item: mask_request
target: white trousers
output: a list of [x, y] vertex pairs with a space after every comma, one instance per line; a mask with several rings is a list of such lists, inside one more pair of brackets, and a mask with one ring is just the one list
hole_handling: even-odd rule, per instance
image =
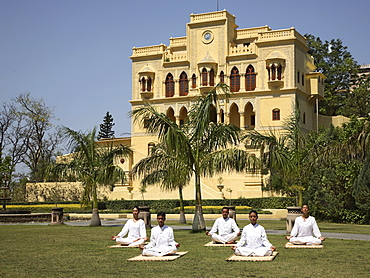
[[315, 237], [311, 236], [306, 236], [304, 237], [294, 237], [290, 238], [290, 242], [297, 245], [305, 245], [303, 244], [312, 245], [319, 245], [321, 244], [321, 240]]
[[235, 249], [235, 254], [241, 256], [256, 256], [260, 257], [264, 256], [268, 256], [272, 255], [272, 249], [271, 251], [270, 247], [259, 247], [254, 249], [247, 247], [237, 247], [236, 251]]
[[176, 253], [177, 249], [176, 247], [170, 246], [160, 246], [162, 247], [157, 247], [147, 248], [143, 249], [142, 254], [144, 256], [154, 256], [159, 257], [167, 255]]
[[215, 242], [222, 243], [224, 244], [231, 241], [235, 241], [237, 237], [237, 232], [234, 232], [234, 233], [223, 236], [221, 236], [217, 234], [213, 234], [211, 237], [212, 241]]
[[140, 239], [134, 242], [134, 240], [137, 238], [131, 238], [125, 237], [127, 238], [122, 238], [118, 237], [120, 238], [116, 238], [116, 242], [117, 244], [121, 244], [129, 246], [134, 246], [139, 245], [144, 243], [144, 239], [140, 238]]

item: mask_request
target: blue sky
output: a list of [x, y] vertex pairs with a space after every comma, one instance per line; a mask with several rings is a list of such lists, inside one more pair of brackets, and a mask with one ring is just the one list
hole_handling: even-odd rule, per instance
[[[170, 37], [185, 36], [186, 27], [191, 13], [211, 12], [217, 10], [217, 0], [188, 0], [184, 1], [162, 0], [155, 1], [101, 0], [0, 0], [0, 102], [7, 102], [22, 93], [30, 92], [34, 98], [43, 98], [47, 105], [55, 108], [55, 116], [60, 119], [55, 123], [77, 130], [88, 130], [102, 123], [103, 117], [108, 110], [114, 117], [116, 137], [125, 136], [130, 132], [130, 121], [126, 114], [130, 110], [131, 88], [131, 61], [132, 47], [154, 45], [162, 43], [168, 45]], [[287, 1], [287, 0], [274, 1], [218, 0], [219, 11], [225, 9], [235, 16], [240, 29], [267, 25], [274, 29], [281, 29], [293, 27], [302, 34], [310, 33], [324, 40], [340, 38], [358, 63], [370, 64], [369, 46], [370, 42], [370, 0], [354, 0], [350, 1], [336, 0]]]

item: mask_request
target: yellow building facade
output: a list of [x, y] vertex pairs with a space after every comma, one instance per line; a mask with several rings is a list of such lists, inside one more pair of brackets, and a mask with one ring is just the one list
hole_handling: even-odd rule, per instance
[[[218, 122], [235, 124], [243, 130], [255, 129], [260, 132], [275, 130], [284, 130], [284, 120], [291, 115], [298, 100], [304, 130], [316, 130], [319, 120], [315, 112], [317, 101], [323, 97], [324, 77], [321, 73], [314, 72], [315, 68], [313, 58], [307, 54], [308, 50], [305, 38], [294, 29], [273, 30], [267, 26], [240, 29], [236, 24], [236, 17], [225, 10], [215, 12], [190, 15], [190, 21], [186, 26], [186, 37], [171, 37], [168, 45], [161, 44], [144, 47], [134, 47], [131, 58], [132, 62], [132, 110], [149, 102], [175, 122], [181, 124], [186, 118], [192, 103], [200, 94], [208, 92], [218, 83], [224, 83], [230, 86], [232, 94], [229, 100], [220, 103], [214, 116]], [[217, 198], [260, 197], [264, 195], [261, 189], [262, 176], [232, 173], [222, 174], [224, 188], [222, 193], [217, 186], [219, 177], [202, 178], [202, 198]], [[149, 150], [157, 141], [157, 137], [147, 133], [145, 127], [137, 123], [132, 123], [131, 138], [131, 146], [134, 152], [132, 163], [134, 165], [149, 154]], [[155, 199], [178, 198], [178, 192], [161, 192], [158, 187], [148, 187], [144, 195], [146, 199]], [[134, 180], [123, 198], [139, 199], [143, 197], [139, 190], [141, 182]], [[194, 199], [194, 184], [191, 183], [184, 188], [184, 199]]]

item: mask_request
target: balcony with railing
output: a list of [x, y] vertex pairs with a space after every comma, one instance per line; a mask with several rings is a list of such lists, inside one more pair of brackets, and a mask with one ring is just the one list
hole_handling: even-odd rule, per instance
[[131, 57], [135, 57], [146, 56], [156, 55], [163, 54], [167, 47], [163, 44], [158, 45], [143, 47], [133, 47], [133, 53]]

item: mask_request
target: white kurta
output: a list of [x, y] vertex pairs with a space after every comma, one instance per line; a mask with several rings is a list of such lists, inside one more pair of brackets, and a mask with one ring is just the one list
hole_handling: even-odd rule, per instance
[[[146, 235], [145, 223], [142, 219], [138, 219], [135, 223], [134, 219], [129, 219], [124, 226], [116, 239], [117, 244], [122, 244], [130, 246], [139, 245], [143, 243], [144, 243]], [[128, 235], [125, 239], [124, 237], [128, 232]]]
[[177, 244], [174, 239], [173, 229], [172, 228], [165, 225], [163, 227], [157, 226], [153, 228], [152, 228], [151, 232], [150, 243], [145, 246], [143, 250], [142, 254], [148, 256], [159, 256], [157, 257], [163, 256], [169, 254], [175, 253], [177, 249], [176, 246]]
[[[238, 234], [240, 230], [236, 223], [234, 219], [230, 218], [229, 217], [225, 219], [223, 217], [219, 217], [221, 218], [216, 219], [212, 228], [209, 233], [210, 233], [211, 237], [214, 242], [224, 243], [228, 242], [233, 241], [237, 238], [237, 234]], [[218, 232], [218, 234], [215, 233]]]
[[236, 255], [247, 256], [267, 256], [272, 254], [272, 250], [269, 248], [273, 246], [268, 239], [264, 228], [258, 224], [253, 225], [249, 224], [243, 228], [243, 229], [240, 241], [237, 243], [235, 253]]
[[[321, 240], [317, 238], [322, 236], [321, 235], [321, 234], [314, 217], [310, 216], [308, 218], [304, 218], [300, 216], [295, 219], [295, 223], [290, 235], [292, 236], [289, 241], [295, 244], [317, 244], [315, 245], [321, 244]], [[315, 234], [316, 238], [312, 235]]]

